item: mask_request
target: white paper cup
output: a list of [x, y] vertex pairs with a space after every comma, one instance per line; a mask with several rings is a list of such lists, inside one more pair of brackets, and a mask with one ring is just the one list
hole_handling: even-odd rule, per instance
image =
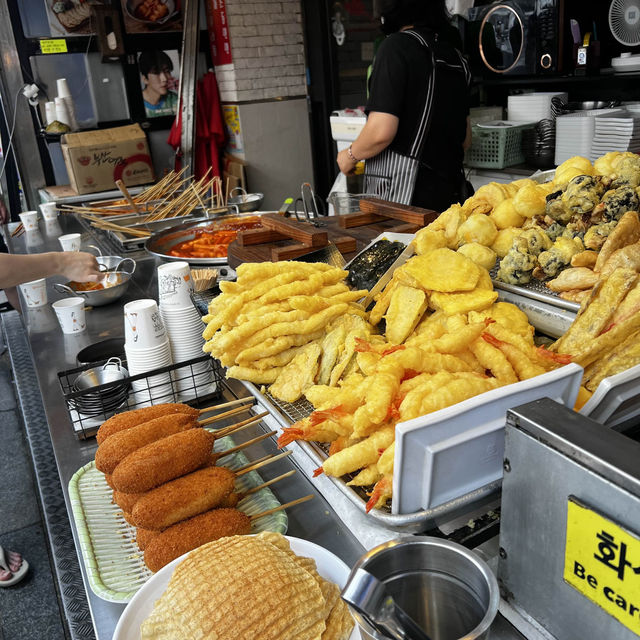
[[27, 211], [19, 214], [19, 217], [26, 231], [33, 231], [38, 229], [38, 215], [37, 211]]
[[58, 213], [57, 205], [55, 202], [39, 203], [39, 207], [42, 213], [44, 220], [53, 220], [57, 219]]
[[81, 233], [73, 233], [71, 234], [66, 234], [59, 237], [59, 241], [62, 247], [63, 251], [80, 251], [81, 245]]
[[53, 123], [56, 119], [56, 115], [55, 102], [53, 101], [49, 101], [45, 103], [45, 117], [47, 126]]
[[156, 302], [152, 299], [143, 299], [127, 303], [124, 307], [125, 343], [129, 347], [145, 349], [159, 346], [167, 341], [166, 331]]
[[67, 126], [71, 127], [71, 120], [67, 105], [64, 97], [55, 97], [55, 103], [56, 119], [60, 122], [67, 125]]
[[189, 263], [180, 261], [178, 262], [166, 263], [158, 267], [158, 280], [159, 302], [162, 308], [194, 308], [190, 297], [190, 293], [193, 288], [193, 283]]
[[52, 305], [64, 334], [69, 334], [80, 333], [86, 329], [85, 309], [84, 308], [85, 300], [81, 297], [73, 297], [64, 299], [54, 302]]
[[20, 290], [26, 302], [26, 306], [32, 308], [41, 307], [47, 304], [46, 278], [45, 278], [25, 283], [19, 285]]

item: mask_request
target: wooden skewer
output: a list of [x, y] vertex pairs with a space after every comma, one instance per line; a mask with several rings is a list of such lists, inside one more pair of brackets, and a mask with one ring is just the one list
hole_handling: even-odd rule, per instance
[[204, 427], [213, 424], [218, 421], [223, 419], [249, 410], [252, 406], [240, 406], [225, 412], [210, 417], [203, 420], [198, 421], [199, 426]]
[[251, 424], [255, 424], [261, 421], [269, 412], [266, 412], [253, 416], [245, 420], [234, 425], [229, 426], [219, 430], [215, 432], [216, 438], [220, 438], [235, 432], [240, 429]]
[[311, 494], [304, 497], [279, 506], [266, 511], [262, 513], [250, 516], [250, 520], [252, 521], [265, 516], [288, 508], [308, 501], [315, 497]]
[[200, 415], [208, 412], [230, 407], [236, 406], [240, 404], [244, 404], [250, 402], [254, 402], [253, 396], [250, 396], [238, 399], [224, 403], [212, 406], [198, 410]]
[[290, 477], [296, 473], [296, 469], [294, 469], [285, 473], [262, 484], [252, 488], [245, 492], [240, 494], [242, 496], [241, 500], [248, 496], [253, 494], [264, 488], [265, 488], [283, 479]]
[[227, 178], [226, 183], [225, 195], [224, 200], [224, 205], [226, 208], [228, 201], [228, 196], [229, 192], [230, 180], [231, 179]]
[[253, 418], [255, 419], [248, 420], [233, 426], [233, 428], [229, 430], [225, 429], [217, 431], [214, 434], [217, 439], [230, 435], [238, 433], [238, 432], [251, 427], [258, 423], [263, 418]]
[[115, 183], [118, 188], [121, 192], [125, 198], [127, 202], [133, 209], [135, 213], [140, 214], [140, 212], [136, 204], [133, 200], [126, 186], [122, 180], [116, 180]]
[[276, 434], [276, 431], [270, 431], [270, 432], [263, 434], [225, 451], [213, 453], [215, 454], [217, 460], [226, 457], [246, 448], [254, 444], [262, 441]]
[[280, 454], [267, 456], [259, 461], [255, 462], [236, 471], [236, 476], [238, 477], [245, 474], [272, 463], [277, 461], [283, 458], [287, 457], [293, 453], [291, 450]]
[[271, 458], [273, 454], [269, 454], [267, 455], [262, 457], [256, 460], [252, 461], [236, 470], [236, 474], [241, 471], [251, 466], [260, 462], [271, 459]]
[[22, 223], [18, 223], [20, 224], [11, 232], [11, 237], [15, 237], [19, 235], [23, 232], [24, 232], [24, 227]]

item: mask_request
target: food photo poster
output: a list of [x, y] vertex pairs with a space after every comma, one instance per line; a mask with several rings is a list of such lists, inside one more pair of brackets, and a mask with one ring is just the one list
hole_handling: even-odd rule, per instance
[[145, 33], [161, 31], [182, 31], [183, 26], [182, 22], [180, 0], [121, 0], [125, 31], [129, 33]]

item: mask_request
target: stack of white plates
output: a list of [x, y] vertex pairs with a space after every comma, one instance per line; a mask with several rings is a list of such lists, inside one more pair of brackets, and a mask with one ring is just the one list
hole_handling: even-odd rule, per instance
[[529, 122], [552, 118], [551, 101], [553, 97], [558, 97], [566, 101], [569, 95], [565, 92], [537, 92], [528, 94], [520, 95], [508, 96], [507, 111], [508, 120], [522, 122]]
[[595, 117], [595, 132], [591, 149], [591, 160], [593, 161], [608, 152], [615, 151], [630, 151], [636, 153], [640, 152], [640, 112], [612, 114]]
[[[169, 264], [162, 265], [158, 268], [159, 306], [161, 315], [166, 328], [174, 363], [181, 363], [203, 355], [204, 338], [202, 336], [204, 329], [200, 314], [193, 304], [189, 295], [192, 288], [192, 282], [189, 265], [185, 262], [174, 262]], [[177, 369], [173, 377], [181, 400], [186, 400], [213, 392], [211, 362], [205, 361]]]
[[559, 165], [573, 156], [591, 157], [591, 150], [595, 129], [596, 116], [624, 113], [622, 109], [598, 109], [596, 110], [586, 110], [560, 116], [556, 120], [555, 164]]

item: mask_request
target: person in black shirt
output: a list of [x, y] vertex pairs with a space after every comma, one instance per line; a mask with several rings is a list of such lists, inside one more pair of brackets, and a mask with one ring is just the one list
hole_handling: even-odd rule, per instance
[[366, 160], [364, 192], [391, 201], [443, 211], [453, 203], [464, 199], [463, 155], [470, 142], [470, 129], [468, 120], [470, 75], [467, 64], [458, 47], [460, 40], [458, 33], [450, 24], [444, 0], [380, 0], [377, 12], [381, 18], [383, 31], [389, 34], [378, 50], [370, 82], [370, 94], [366, 109], [368, 118], [365, 127], [350, 147], [338, 154], [337, 161], [342, 173], [353, 173], [357, 161]]

